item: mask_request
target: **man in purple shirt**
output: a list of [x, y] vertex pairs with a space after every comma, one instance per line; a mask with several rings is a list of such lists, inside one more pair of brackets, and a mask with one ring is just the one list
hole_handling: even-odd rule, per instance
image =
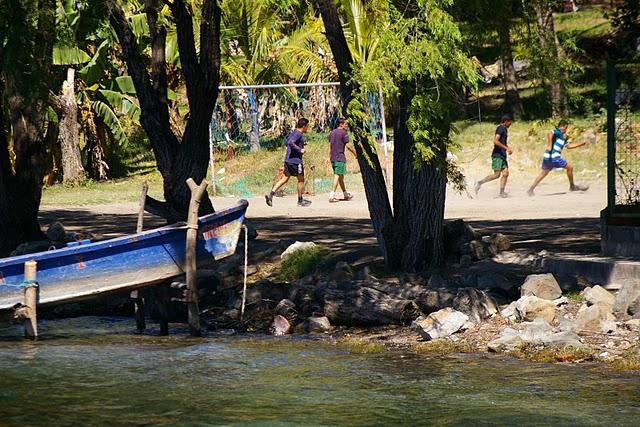
[[346, 164], [345, 147], [355, 155], [357, 155], [351, 146], [347, 146], [349, 139], [346, 129], [348, 125], [345, 118], [338, 119], [338, 125], [329, 135], [329, 157], [328, 161], [330, 161], [334, 172], [334, 179], [331, 193], [330, 194], [329, 202], [333, 203], [339, 201], [335, 194], [338, 184], [343, 192], [343, 200], [348, 201], [354, 197], [346, 191], [344, 180], [344, 176], [346, 172]]
[[308, 132], [309, 124], [308, 118], [300, 118], [297, 122], [295, 130], [289, 134], [285, 144], [286, 148], [284, 163], [284, 176], [274, 185], [269, 194], [265, 195], [265, 199], [268, 206], [272, 206], [273, 201], [273, 197], [276, 191], [286, 184], [291, 176], [297, 177], [298, 206], [307, 207], [312, 202], [302, 197], [304, 190], [304, 168], [302, 160], [302, 156], [305, 152], [304, 145], [304, 133]]

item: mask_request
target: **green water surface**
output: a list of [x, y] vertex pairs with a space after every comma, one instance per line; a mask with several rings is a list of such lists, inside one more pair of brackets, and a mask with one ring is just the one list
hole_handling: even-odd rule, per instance
[[216, 335], [200, 339], [187, 338], [185, 330], [172, 331], [171, 337], [132, 334], [136, 324], [130, 319], [86, 318], [41, 322], [43, 338], [34, 343], [17, 339], [22, 331], [17, 327], [0, 328], [0, 426], [15, 426], [228, 425], [259, 426], [275, 425], [296, 426], [488, 425], [539, 426], [577, 425], [594, 426], [640, 425], [640, 377], [635, 374], [614, 374], [597, 365], [566, 365], [536, 364], [491, 355], [461, 355], [435, 357], [392, 351], [376, 354], [352, 354], [347, 346], [305, 339]]

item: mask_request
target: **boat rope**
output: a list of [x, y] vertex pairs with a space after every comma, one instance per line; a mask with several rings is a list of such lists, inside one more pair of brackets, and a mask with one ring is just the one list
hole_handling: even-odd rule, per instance
[[187, 229], [198, 230], [198, 226], [197, 224], [195, 225], [188, 225], [187, 223], [186, 227]]
[[240, 319], [242, 322], [244, 313], [246, 297], [247, 280], [248, 260], [248, 227], [243, 224], [242, 227], [244, 231], [244, 235], [245, 239], [244, 244], [244, 274], [243, 285], [242, 300], [240, 314]]
[[8, 283], [0, 284], [0, 286], [4, 286], [14, 288], [21, 288], [36, 287], [40, 286], [36, 280], [30, 279], [31, 280], [26, 280], [19, 284], [10, 284]]

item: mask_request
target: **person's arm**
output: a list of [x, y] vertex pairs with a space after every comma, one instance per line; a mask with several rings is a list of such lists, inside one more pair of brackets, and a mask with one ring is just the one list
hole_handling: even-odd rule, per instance
[[512, 148], [508, 147], [507, 145], [503, 144], [500, 142], [501, 134], [497, 133], [496, 133], [494, 137], [494, 145], [502, 149], [506, 150], [508, 154], [512, 154], [513, 151]]
[[356, 158], [357, 156], [355, 149], [349, 144], [349, 138], [348, 134], [345, 134], [344, 138], [345, 148], [347, 148]]
[[304, 152], [304, 149], [299, 148], [297, 144], [296, 145], [297, 140], [292, 138], [288, 138], [286, 143], [290, 148], [293, 151], [295, 151], [301, 154], [305, 153]]
[[355, 150], [351, 145], [347, 145], [346, 148], [355, 156], [353, 157], [357, 157], [357, 154]]
[[547, 140], [547, 151], [550, 152], [552, 151], [553, 145], [553, 139], [554, 131], [549, 131]]
[[583, 142], [577, 143], [569, 142], [565, 147], [569, 149], [572, 149], [580, 147], [586, 145], [586, 141], [581, 141]]

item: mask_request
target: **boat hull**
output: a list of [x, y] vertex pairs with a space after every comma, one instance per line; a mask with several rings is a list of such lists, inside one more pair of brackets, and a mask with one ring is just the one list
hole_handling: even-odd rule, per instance
[[[55, 250], [0, 259], [0, 310], [10, 308], [23, 301], [23, 290], [20, 286], [24, 279], [24, 263], [34, 259], [37, 263], [37, 279], [39, 286], [39, 304], [46, 305], [89, 298], [104, 294], [127, 291], [162, 282], [183, 274], [186, 257], [185, 248], [187, 226], [184, 222], [124, 237]], [[217, 260], [233, 254], [237, 244], [248, 203], [242, 199], [236, 206], [199, 218], [198, 237], [196, 248], [198, 267], [206, 267], [211, 265]]]

